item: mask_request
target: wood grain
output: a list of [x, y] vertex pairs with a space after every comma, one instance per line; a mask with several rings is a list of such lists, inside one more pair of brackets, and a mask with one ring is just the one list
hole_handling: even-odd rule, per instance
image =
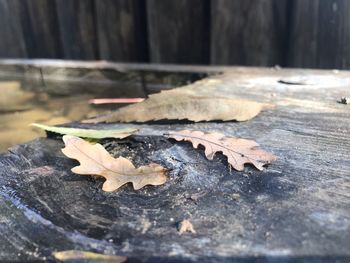
[[[44, 138], [13, 147], [6, 153], [0, 154], [0, 235], [0, 261], [43, 261], [52, 260], [52, 251], [75, 249], [125, 256], [132, 262], [142, 261], [147, 262], [250, 262], [254, 261], [299, 262], [338, 262], [345, 263], [349, 261], [350, 197], [349, 161], [350, 157], [350, 113], [348, 105], [338, 103], [339, 98], [348, 93], [350, 82], [350, 71], [341, 71], [260, 69], [239, 67], [221, 69], [223, 74], [215, 75], [192, 84], [188, 87], [200, 94], [233, 97], [239, 96], [276, 105], [248, 122], [156, 123], [142, 125], [128, 124], [108, 124], [94, 126], [103, 129], [109, 128], [136, 127], [141, 129], [138, 135], [122, 142], [111, 140], [104, 141], [103, 145], [112, 155], [130, 158], [137, 165], [154, 162], [159, 162], [169, 169], [169, 181], [162, 186], [145, 188], [137, 192], [128, 186], [115, 193], [106, 193], [101, 190], [102, 180], [71, 174], [70, 169], [77, 164], [61, 154], [63, 143], [59, 138]], [[212, 162], [207, 160], [202, 149], [193, 149], [190, 144], [165, 140], [162, 134], [181, 129], [200, 130], [210, 132], [220, 132], [230, 136], [256, 140], [264, 148], [279, 158], [261, 173], [247, 166], [243, 172], [229, 171], [226, 158], [218, 154]], [[190, 221], [197, 233], [178, 235], [177, 224], [186, 218]], [[124, 65], [125, 75], [137, 71], [137, 67]], [[169, 70], [173, 67], [160, 66], [158, 70]], [[75, 123], [70, 126], [86, 127]], [[140, 69], [144, 71], [148, 68], [144, 66]]]
[[0, 58], [25, 58], [27, 55], [22, 26], [20, 19], [20, 1], [18, 0], [9, 1], [5, 0], [0, 0]]
[[96, 12], [96, 16], [99, 50], [100, 58], [105, 60], [122, 61], [126, 62], [129, 61], [147, 61], [147, 44], [146, 23], [144, 2], [136, 0], [122, 0], [118, 1], [110, 0], [95, 0]]
[[98, 58], [97, 47], [97, 41], [95, 20], [94, 1], [92, 0], [57, 0], [56, 2], [58, 18], [59, 33], [61, 37], [63, 53], [63, 59], [69, 59], [95, 60]]
[[156, 63], [176, 63], [199, 64], [207, 64], [209, 61], [209, 46], [210, 24], [209, 1], [205, 0], [179, 0], [175, 1], [169, 0], [148, 0], [147, 5], [148, 33], [148, 38], [151, 62]]
[[29, 58], [62, 58], [62, 46], [59, 31], [55, 1], [39, 0], [34, 1], [28, 0], [23, 0], [21, 3], [21, 14], [22, 26], [24, 31], [25, 41]]
[[268, 66], [283, 65], [284, 61], [283, 57], [286, 39], [287, 1], [283, 0], [247, 0], [243, 1], [237, 0], [218, 0], [211, 3], [211, 64], [258, 65]]
[[350, 44], [350, 20], [349, 16], [350, 8], [350, 2], [341, 0], [327, 0], [323, 1], [315, 0], [297, 0], [292, 2], [291, 32], [290, 43], [287, 66], [300, 67], [335, 68], [349, 68], [350, 64], [350, 55], [347, 51]]
[[350, 44], [350, 1], [346, 0], [191, 0], [66, 0], [0, 0], [0, 58], [57, 58], [91, 60], [100, 59], [121, 62], [140, 62], [192, 64], [239, 65], [297, 67], [350, 69], [350, 55], [348, 51]]

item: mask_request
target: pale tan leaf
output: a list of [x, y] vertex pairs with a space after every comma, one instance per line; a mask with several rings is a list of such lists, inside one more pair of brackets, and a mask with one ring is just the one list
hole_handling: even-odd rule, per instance
[[192, 233], [196, 233], [196, 232], [192, 224], [189, 220], [185, 219], [186, 220], [182, 220], [179, 224], [178, 230], [180, 234], [187, 233], [185, 232]]
[[132, 162], [127, 159], [122, 157], [114, 158], [106, 151], [102, 145], [97, 143], [93, 145], [78, 137], [66, 135], [62, 137], [66, 147], [62, 151], [67, 157], [78, 160], [81, 165], [72, 168], [72, 172], [85, 175], [100, 175], [106, 179], [102, 189], [109, 192], [117, 189], [128, 182], [132, 183], [135, 190], [137, 190], [147, 185], [160, 185], [166, 183], [166, 170], [161, 166], [154, 163], [144, 166], [142, 166], [136, 169]]
[[258, 102], [242, 99], [237, 99], [221, 97], [199, 96], [185, 90], [177, 89], [175, 90], [165, 91], [152, 95], [146, 100], [140, 103], [127, 106], [119, 109], [111, 114], [84, 121], [86, 123], [111, 122], [144, 122], [154, 120], [161, 120], [165, 119], [174, 120], [181, 120], [185, 119], [196, 122], [203, 121], [219, 120], [226, 121], [232, 120], [241, 121], [246, 121], [256, 116], [266, 105]]
[[216, 152], [222, 152], [227, 158], [230, 165], [236, 170], [241, 171], [244, 169], [244, 164], [249, 163], [255, 166], [257, 169], [262, 170], [264, 165], [270, 163], [276, 159], [274, 155], [259, 148], [257, 143], [255, 141], [251, 140], [229, 137], [219, 133], [205, 133], [200, 131], [196, 131], [182, 130], [184, 131], [172, 132], [164, 135], [179, 141], [183, 140], [191, 142], [194, 148], [198, 148], [198, 145], [203, 145], [205, 148], [205, 154], [208, 159], [212, 160]]

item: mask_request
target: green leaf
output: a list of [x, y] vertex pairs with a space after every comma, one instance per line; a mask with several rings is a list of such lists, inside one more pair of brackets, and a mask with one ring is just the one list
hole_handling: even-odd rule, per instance
[[137, 131], [138, 130], [133, 128], [113, 129], [105, 130], [101, 129], [101, 130], [92, 129], [74, 128], [63, 127], [53, 126], [43, 125], [45, 124], [32, 123], [31, 125], [35, 127], [37, 127], [47, 131], [56, 133], [60, 134], [69, 135], [85, 138], [99, 139], [108, 138], [114, 138], [121, 139], [129, 136]]

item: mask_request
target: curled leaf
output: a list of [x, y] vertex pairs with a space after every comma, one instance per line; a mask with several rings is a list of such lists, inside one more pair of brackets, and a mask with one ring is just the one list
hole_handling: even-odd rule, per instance
[[160, 165], [153, 163], [137, 168], [127, 159], [122, 157], [114, 158], [108, 153], [102, 145], [97, 143], [93, 145], [80, 138], [74, 136], [64, 135], [63, 140], [66, 147], [61, 150], [68, 157], [79, 161], [81, 165], [72, 168], [72, 172], [84, 175], [99, 175], [105, 178], [106, 180], [103, 185], [102, 190], [110, 192], [115, 190], [127, 183], [132, 183], [135, 190], [137, 190], [147, 185], [160, 185], [166, 183], [166, 169]]
[[63, 262], [91, 262], [118, 263], [122, 263], [126, 261], [127, 259], [126, 257], [111, 255], [107, 255], [96, 253], [86, 251], [72, 250], [66, 250], [68, 251], [64, 251], [54, 252], [53, 255], [55, 259]]
[[110, 138], [114, 138], [121, 139], [129, 136], [137, 131], [137, 129], [131, 128], [114, 129], [110, 130], [102, 130], [104, 129], [98, 130], [94, 129], [72, 128], [66, 127], [52, 126], [41, 124], [36, 123], [32, 123], [31, 125], [38, 128], [48, 131], [60, 134], [69, 135], [86, 138], [97, 139]]
[[205, 133], [200, 131], [196, 131], [182, 130], [184, 131], [172, 132], [164, 135], [167, 137], [172, 138], [178, 141], [182, 141], [183, 140], [191, 142], [194, 148], [198, 148], [198, 145], [203, 145], [205, 148], [205, 154], [208, 159], [212, 160], [216, 152], [222, 152], [227, 158], [230, 165], [236, 170], [241, 171], [244, 169], [244, 164], [249, 163], [255, 166], [257, 169], [262, 170], [264, 165], [270, 163], [276, 159], [274, 155], [259, 148], [257, 143], [255, 141], [251, 140], [229, 137], [219, 133]]

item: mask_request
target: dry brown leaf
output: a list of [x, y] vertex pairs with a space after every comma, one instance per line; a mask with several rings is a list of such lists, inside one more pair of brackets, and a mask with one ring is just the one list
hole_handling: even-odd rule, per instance
[[144, 122], [154, 120], [161, 120], [165, 119], [174, 120], [180, 120], [185, 119], [196, 122], [203, 121], [219, 120], [226, 121], [232, 120], [241, 121], [246, 121], [256, 116], [266, 105], [258, 102], [247, 100], [219, 97], [199, 96], [185, 91], [187, 90], [175, 89], [177, 90], [163, 91], [155, 95], [150, 95], [148, 99], [140, 103], [127, 106], [119, 109], [111, 114], [83, 121], [86, 123], [113, 122]]
[[236, 170], [241, 171], [244, 169], [244, 164], [249, 163], [254, 165], [257, 169], [262, 170], [264, 165], [270, 163], [276, 159], [274, 155], [259, 148], [259, 146], [255, 141], [251, 140], [229, 137], [219, 133], [205, 133], [200, 131], [196, 131], [182, 130], [184, 131], [172, 132], [164, 135], [167, 137], [180, 141], [184, 140], [192, 143], [194, 148], [198, 148], [198, 145], [203, 145], [205, 148], [205, 154], [208, 159], [212, 160], [216, 152], [222, 152], [227, 158], [230, 165]]
[[130, 182], [132, 183], [135, 190], [137, 190], [147, 185], [160, 185], [166, 183], [166, 170], [160, 165], [153, 163], [137, 168], [127, 159], [122, 157], [114, 158], [108, 153], [102, 145], [97, 143], [93, 145], [78, 137], [66, 135], [62, 137], [66, 147], [62, 151], [67, 157], [78, 160], [80, 162], [80, 166], [72, 167], [72, 172], [85, 175], [99, 175], [105, 178], [106, 180], [103, 185], [102, 190], [110, 192], [119, 188], [123, 185]]

